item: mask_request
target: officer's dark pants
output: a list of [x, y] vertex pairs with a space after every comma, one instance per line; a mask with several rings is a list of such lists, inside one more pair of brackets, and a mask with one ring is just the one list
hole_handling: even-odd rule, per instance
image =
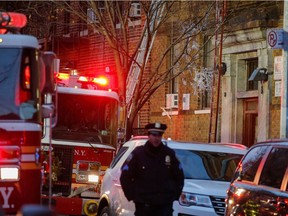
[[136, 208], [135, 212], [135, 216], [172, 216], [173, 212], [172, 203], [171, 204], [159, 205], [151, 205], [140, 203], [135, 203], [135, 208]]

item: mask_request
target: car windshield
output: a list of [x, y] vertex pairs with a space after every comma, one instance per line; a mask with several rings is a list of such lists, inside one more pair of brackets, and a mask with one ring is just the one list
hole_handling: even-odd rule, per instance
[[225, 181], [231, 181], [233, 175], [235, 170], [243, 155], [233, 154], [229, 153], [213, 152], [204, 151], [186, 150], [174, 149], [175, 152], [183, 167], [184, 173], [186, 179], [208, 180]]

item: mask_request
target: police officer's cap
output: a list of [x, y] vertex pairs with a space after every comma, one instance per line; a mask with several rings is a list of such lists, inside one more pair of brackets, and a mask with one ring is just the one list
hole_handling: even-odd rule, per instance
[[155, 123], [150, 123], [145, 126], [145, 127], [148, 131], [148, 134], [162, 135], [167, 128], [167, 125], [166, 124], [162, 124], [157, 122]]

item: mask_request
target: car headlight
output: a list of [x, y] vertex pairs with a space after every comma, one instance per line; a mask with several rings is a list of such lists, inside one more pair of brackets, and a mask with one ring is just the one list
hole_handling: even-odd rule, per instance
[[187, 206], [192, 206], [192, 205], [196, 206], [211, 207], [211, 208], [213, 207], [210, 199], [209, 196], [202, 195], [190, 193], [184, 192], [183, 191], [179, 199], [179, 201], [180, 205]]
[[99, 181], [100, 176], [99, 178], [101, 168], [101, 164], [98, 162], [89, 161], [79, 160], [76, 165], [76, 182], [83, 183], [90, 183], [97, 184]]
[[98, 183], [99, 179], [99, 177], [100, 176], [91, 174], [89, 175], [88, 176], [88, 182], [94, 183]]

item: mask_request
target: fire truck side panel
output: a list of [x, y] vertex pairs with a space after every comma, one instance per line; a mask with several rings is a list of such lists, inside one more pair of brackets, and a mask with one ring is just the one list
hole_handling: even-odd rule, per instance
[[[54, 196], [52, 199], [51, 204], [52, 202], [52, 207], [57, 213], [61, 213], [61, 215], [78, 215], [76, 216], [83, 215], [87, 215], [84, 210], [86, 208], [87, 210], [87, 206], [92, 203], [97, 203], [93, 200], [89, 199], [84, 199], [76, 197], [61, 197]], [[46, 198], [42, 199], [46, 202], [48, 202], [48, 197], [44, 197]]]
[[22, 127], [23, 123], [19, 123], [15, 122], [13, 125], [10, 123], [0, 123], [0, 128], [3, 128], [0, 132], [1, 141], [0, 142], [0, 168], [19, 168], [19, 175], [18, 180], [2, 180], [0, 183], [0, 201], [2, 209], [7, 213], [15, 213], [20, 209], [23, 204], [40, 204], [41, 190], [41, 167], [39, 158], [40, 156], [40, 151], [41, 129], [39, 125], [30, 123], [27, 123], [27, 131], [19, 131]]

